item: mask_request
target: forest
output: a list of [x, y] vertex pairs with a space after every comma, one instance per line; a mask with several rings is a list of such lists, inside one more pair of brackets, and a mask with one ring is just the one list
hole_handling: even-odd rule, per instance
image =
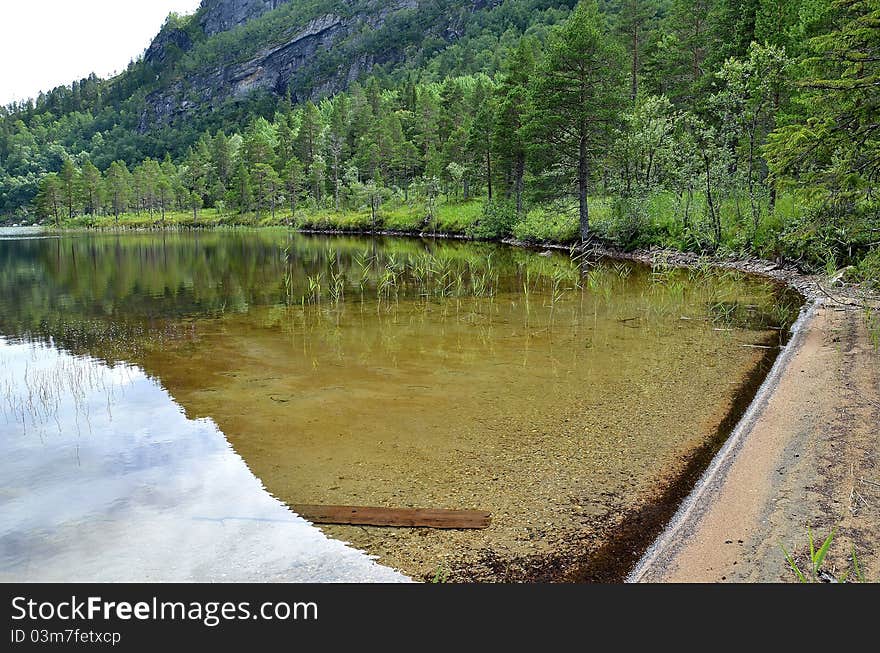
[[[562, 3], [487, 24], [454, 43], [421, 42], [419, 53], [395, 69], [378, 68], [339, 93], [304, 101], [265, 93], [144, 135], [134, 128], [136, 98], [142, 98], [154, 71], [140, 59], [115, 81], [89, 78], [0, 111], [0, 214], [16, 222], [40, 222], [62, 226], [166, 226], [226, 224], [285, 224], [316, 229], [456, 232], [478, 238], [567, 243], [600, 239], [626, 249], [657, 246], [722, 255], [754, 255], [830, 271], [848, 267], [853, 280], [880, 280], [880, 222], [874, 184], [880, 169], [879, 0], [584, 0], [572, 8]], [[207, 45], [187, 53], [189, 58], [213, 51]], [[173, 16], [168, 21], [186, 27], [189, 19]], [[502, 3], [522, 9], [528, 2]]]

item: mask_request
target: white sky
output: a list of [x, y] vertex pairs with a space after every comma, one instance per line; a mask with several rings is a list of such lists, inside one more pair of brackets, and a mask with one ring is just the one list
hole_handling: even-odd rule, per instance
[[0, 105], [36, 96], [40, 92], [86, 77], [93, 72], [103, 77], [123, 70], [131, 60], [142, 54], [170, 12], [193, 13], [201, 0], [0, 0]]

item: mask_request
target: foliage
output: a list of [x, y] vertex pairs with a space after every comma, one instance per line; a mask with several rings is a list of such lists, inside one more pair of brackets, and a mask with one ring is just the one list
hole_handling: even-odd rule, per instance
[[[139, 60], [112, 81], [91, 77], [0, 111], [0, 216], [59, 224], [126, 224], [169, 224], [169, 215], [187, 212], [196, 225], [207, 215], [239, 224], [294, 224], [315, 228], [451, 232], [482, 238], [514, 237], [539, 242], [571, 242], [591, 231], [625, 248], [659, 245], [701, 252], [725, 251], [792, 260], [809, 269], [853, 265], [857, 279], [875, 281], [880, 212], [874, 188], [880, 167], [877, 70], [880, 15], [876, 0], [671, 0], [582, 1], [516, 0], [475, 5], [447, 0], [390, 13], [378, 29], [342, 41], [331, 52], [319, 54], [284, 87], [209, 107], [197, 101], [187, 119], [152, 128], [142, 120], [146, 95], [192, 77], [224, 60], [245, 60], [266, 44], [284, 42], [294, 28], [328, 12], [329, 0], [288, 3], [236, 29], [206, 37], [194, 18], [174, 16], [163, 29], [184, 31], [194, 46], [161, 62]], [[344, 58], [381, 50], [395, 53], [387, 64], [377, 64], [341, 93], [326, 97], [309, 89], [334, 87], [328, 80]], [[333, 5], [347, 17], [364, 16], [374, 0]], [[572, 209], [581, 223], [572, 234]]]
[[838, 577], [834, 577], [823, 569], [823, 564], [829, 552], [837, 530], [833, 530], [817, 548], [817, 544], [814, 540], [812, 530], [808, 526], [809, 558], [809, 566], [805, 569], [801, 569], [793, 555], [787, 551], [785, 547], [781, 545], [786, 561], [800, 583], [831, 582], [846, 582], [851, 579], [856, 582], [865, 583], [865, 578], [860, 567], [854, 546], [851, 553], [851, 568]]
[[563, 176], [576, 180], [581, 240], [587, 239], [590, 233], [588, 195], [593, 166], [610, 144], [614, 128], [619, 119], [623, 101], [622, 48], [608, 32], [605, 20], [594, 1], [582, 0], [563, 27], [552, 33], [544, 60], [531, 89], [529, 114], [524, 128], [533, 149], [533, 156], [549, 168], [556, 166]]
[[515, 238], [524, 242], [539, 243], [572, 243], [579, 237], [579, 217], [577, 211], [550, 205], [534, 208], [527, 213], [521, 221], [514, 225], [513, 232]]
[[501, 200], [487, 201], [483, 208], [483, 212], [480, 218], [466, 230], [469, 236], [480, 239], [499, 239], [511, 236], [516, 217], [516, 207], [513, 202]]

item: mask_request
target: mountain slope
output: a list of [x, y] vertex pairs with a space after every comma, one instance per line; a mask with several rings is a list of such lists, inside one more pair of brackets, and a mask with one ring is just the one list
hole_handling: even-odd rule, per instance
[[[402, 68], [423, 69], [452, 46], [477, 42], [480, 53], [498, 45], [498, 39], [508, 31], [520, 34], [537, 25], [554, 24], [565, 17], [574, 1], [512, 0], [316, 0], [295, 3], [284, 0], [205, 0], [197, 14], [184, 23], [167, 24], [145, 56], [144, 62], [154, 70], [160, 82], [145, 95], [137, 127], [142, 134], [196, 113], [212, 112], [231, 100], [245, 100], [260, 92], [279, 97], [289, 96], [295, 102], [334, 95], [371, 72], [399, 73]], [[476, 61], [472, 49], [454, 63], [445, 62], [443, 75], [493, 71], [494, 62]]]
[[[180, 71], [178, 78], [147, 96], [139, 127], [142, 133], [157, 125], [167, 124], [196, 110], [211, 110], [231, 99], [244, 99], [259, 91], [272, 93], [280, 97], [288, 94], [296, 101], [336, 93], [377, 65], [400, 62], [405, 55], [400, 48], [388, 47], [377, 36], [410, 18], [405, 13], [419, 10], [418, 0], [376, 0], [347, 3], [323, 2], [288, 5], [276, 12], [277, 8], [286, 3], [251, 0], [243, 2], [217, 0], [205, 3], [195, 19], [206, 37], [204, 42], [191, 45], [192, 55], [183, 58], [171, 73]], [[260, 20], [267, 12], [274, 15]]]
[[371, 74], [389, 82], [440, 81], [446, 77], [481, 72], [494, 74], [525, 32], [543, 38], [549, 27], [565, 20], [576, 0], [273, 0], [205, 0], [193, 16], [171, 15], [144, 55], [119, 76], [105, 81], [93, 76], [39, 95], [35, 100], [0, 108], [0, 214], [7, 215], [27, 211], [46, 172], [60, 172], [64, 159], [89, 160], [102, 170], [118, 159], [131, 166], [149, 157], [179, 159], [205, 130], [239, 131], [257, 116], [272, 117], [279, 102], [287, 96], [295, 103], [330, 96]]

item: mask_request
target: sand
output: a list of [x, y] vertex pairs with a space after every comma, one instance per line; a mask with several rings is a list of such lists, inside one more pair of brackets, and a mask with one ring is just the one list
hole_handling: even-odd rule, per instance
[[880, 356], [871, 343], [862, 309], [825, 302], [816, 306], [793, 341], [791, 356], [784, 362], [763, 403], [759, 397], [753, 420], [711, 479], [706, 476], [677, 516], [629, 577], [632, 582], [797, 582], [797, 578], [786, 561], [783, 546], [792, 553], [801, 569], [809, 568], [808, 526], [819, 540], [837, 528], [824, 568], [835, 577], [852, 568], [852, 550], [866, 579], [880, 580], [880, 470], [878, 466], [880, 446]]

